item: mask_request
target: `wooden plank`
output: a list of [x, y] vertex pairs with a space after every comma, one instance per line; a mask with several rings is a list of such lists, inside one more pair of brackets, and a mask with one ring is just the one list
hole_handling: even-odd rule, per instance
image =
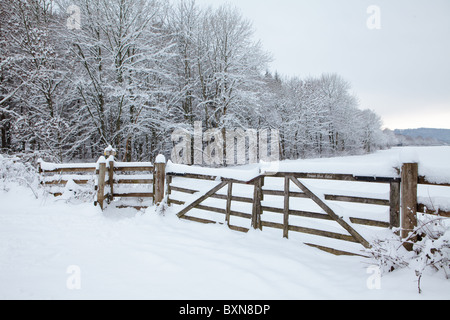
[[326, 220], [333, 220], [329, 215], [320, 213], [303, 211], [295, 210], [290, 209], [289, 212], [290, 215], [302, 217], [317, 219]]
[[250, 229], [243, 227], [236, 226], [232, 225], [228, 225], [229, 228], [234, 231], [238, 231], [244, 233], [248, 233]]
[[216, 222], [215, 221], [199, 218], [184, 215], [178, 218], [186, 220], [200, 223], [205, 224], [216, 224]]
[[168, 202], [170, 204], [181, 205], [185, 205], [185, 202], [179, 200], [171, 199], [169, 197]]
[[290, 172], [278, 172], [270, 173], [271, 172], [263, 174], [266, 177], [282, 177], [291, 176], [300, 179], [310, 179], [333, 180], [337, 180], [356, 181], [355, 177], [353, 175], [349, 174], [344, 174], [322, 173], [312, 173]]
[[227, 196], [227, 200], [225, 214], [226, 214], [225, 219], [227, 225], [230, 225], [231, 204], [232, 200], [232, 189], [233, 183], [228, 183]]
[[92, 173], [96, 172], [96, 168], [95, 166], [91, 167], [79, 167], [73, 166], [75, 167], [67, 168], [58, 168], [51, 170], [42, 170], [42, 173], [77, 173], [81, 172]]
[[109, 200], [112, 201], [114, 196], [114, 161], [109, 161], [108, 174], [108, 181], [110, 188], [110, 193], [111, 195]]
[[198, 205], [193, 208], [193, 209], [197, 209], [205, 211], [214, 212], [222, 214], [226, 214], [226, 210], [225, 209], [213, 207], [199, 204]]
[[[248, 203], [253, 203], [254, 200], [252, 198], [248, 198], [239, 196], [231, 196], [231, 200], [234, 201]], [[211, 198], [224, 200], [228, 200], [228, 196], [226, 195], [219, 194], [215, 194], [211, 196]]]
[[132, 167], [134, 166], [127, 167], [123, 166], [125, 167], [114, 167], [114, 171], [117, 172], [123, 172], [127, 171], [132, 172], [143, 172], [148, 171], [153, 172], [154, 167], [148, 167], [150, 166], [142, 167]]
[[166, 165], [165, 161], [161, 162], [155, 163], [154, 182], [154, 203], [158, 205], [163, 201], [165, 194], [165, 177]]
[[104, 163], [99, 163], [99, 170], [98, 181], [97, 198], [97, 202], [102, 210], [105, 208], [103, 206], [105, 197], [104, 190], [105, 186], [106, 168], [106, 163], [102, 162]]
[[266, 211], [275, 213], [279, 213], [283, 214], [284, 213], [284, 209], [282, 208], [277, 208], [266, 206], [261, 206], [262, 211]]
[[[334, 220], [328, 215], [319, 213], [303, 211], [294, 210], [290, 209], [288, 214], [296, 216], [325, 220]], [[383, 227], [389, 227], [389, 223], [381, 221], [364, 219], [356, 218], [349, 218], [354, 223], [364, 225]], [[261, 208], [265, 211], [283, 214], [285, 209], [283, 209], [264, 206]]]
[[[203, 205], [199, 204], [193, 209], [197, 209], [205, 211], [209, 211], [218, 213], [222, 214], [226, 214], [226, 209], [224, 209], [208, 206]], [[247, 213], [244, 213], [236, 211], [230, 210], [230, 216], [234, 216], [243, 218], [250, 219], [252, 218], [252, 215]]]
[[114, 183], [119, 184], [153, 184], [153, 179], [119, 179], [121, 180], [114, 179]]
[[377, 199], [358, 197], [349, 196], [335, 195], [325, 195], [325, 200], [337, 201], [346, 202], [361, 203], [365, 204], [380, 205], [387, 206], [391, 205], [389, 200], [381, 199]]
[[129, 197], [146, 198], [153, 198], [153, 193], [147, 193], [141, 192], [139, 193], [114, 193], [113, 196], [116, 197]]
[[283, 220], [283, 236], [284, 238], [288, 238], [289, 224], [289, 197], [290, 179], [287, 175], [284, 179], [284, 199]]
[[[401, 237], [404, 239], [408, 238], [410, 232], [412, 232], [417, 225], [417, 196], [418, 174], [418, 163], [405, 163], [402, 167], [401, 199]], [[412, 243], [405, 243], [405, 248], [410, 251], [414, 248]], [[415, 239], [409, 239], [413, 241]]]
[[168, 172], [167, 175], [169, 175], [173, 177], [182, 177], [192, 179], [206, 180], [210, 181], [214, 181], [218, 178], [216, 176], [204, 175], [198, 174], [194, 174], [184, 173], [184, 174]]
[[334, 212], [328, 205], [312, 192], [295, 177], [290, 177], [291, 180], [305, 193], [325, 211], [332, 218], [337, 222], [348, 232], [360, 243], [366, 248], [370, 248], [371, 247], [369, 243], [355, 230], [347, 223], [341, 218], [337, 215]]
[[138, 211], [147, 209], [149, 207], [147, 206], [140, 206], [124, 205], [120, 205], [122, 206], [117, 206], [117, 208], [122, 209], [130, 208], [138, 210]]
[[321, 230], [302, 227], [297, 226], [293, 226], [289, 225], [289, 230], [298, 232], [303, 233], [320, 236], [325, 237], [352, 242], [358, 243], [358, 242], [353, 236], [327, 231]]
[[432, 215], [435, 215], [443, 217], [450, 217], [450, 212], [441, 210], [441, 209], [436, 210], [428, 208], [425, 204], [419, 203], [418, 203], [417, 207], [417, 211], [420, 212]]
[[430, 185], [439, 186], [450, 186], [450, 183], [437, 183], [428, 181], [426, 177], [424, 176], [419, 176], [418, 179], [418, 184]]
[[[41, 181], [41, 184], [44, 185], [66, 185], [68, 181], [69, 180], [53, 180], [51, 181]], [[88, 180], [85, 179], [81, 180], [76, 179], [72, 179], [75, 183], [81, 185], [85, 185], [90, 183], [94, 181], [94, 179]]]
[[166, 193], [167, 191], [166, 195], [169, 196], [172, 192], [172, 185], [171, 187], [172, 181], [172, 176], [170, 176], [166, 175], [167, 183], [167, 188]]
[[399, 228], [400, 226], [400, 182], [398, 182], [394, 181], [390, 183], [390, 228]]
[[[203, 180], [212, 181], [216, 181], [218, 177], [216, 176], [199, 174], [185, 173], [178, 173], [168, 172], [167, 175], [169, 175], [173, 177], [181, 177], [185, 178]], [[222, 176], [221, 181], [247, 185], [252, 184], [255, 180], [259, 178], [261, 176], [258, 176], [251, 180], [247, 181], [229, 178], [223, 177]]]
[[200, 192], [197, 190], [190, 189], [174, 186], [172, 186], [170, 187], [171, 191], [174, 191], [183, 193], [194, 194]]
[[263, 227], [267, 227], [279, 229], [283, 230], [284, 229], [284, 225], [280, 223], [271, 222], [267, 221], [261, 221], [261, 223]]
[[388, 183], [392, 181], [400, 181], [400, 177], [385, 177], [363, 176], [355, 176], [351, 174], [345, 174], [323, 173], [311, 173], [289, 172], [271, 172], [263, 174], [264, 176], [271, 177], [279, 177], [292, 176], [298, 179], [310, 179], [331, 180], [354, 181], [365, 182]]
[[[324, 220], [334, 220], [328, 215], [314, 212], [302, 211], [290, 209], [288, 214], [292, 215], [302, 217], [312, 218]], [[262, 210], [265, 211], [276, 213], [284, 214], [284, 209], [265, 206], [262, 206]]]
[[261, 178], [254, 181], [254, 192], [252, 204], [252, 226], [254, 229], [258, 229], [262, 230], [261, 219], [262, 210], [261, 210], [262, 188], [262, 180]]
[[366, 258], [368, 257], [360, 254], [354, 253], [353, 253], [337, 249], [309, 243], [305, 243], [305, 245], [307, 245], [311, 247], [314, 247], [321, 250], [332, 254], [338, 256], [360, 256]]
[[[296, 226], [289, 225], [288, 227], [290, 231], [314, 235], [346, 241], [353, 242], [357, 243], [357, 241], [350, 235], [341, 234], [322, 230], [307, 228]], [[278, 229], [284, 230], [284, 224], [265, 221], [261, 221], [262, 225], [265, 227], [277, 228]]]
[[250, 185], [254, 184], [254, 181], [259, 179], [260, 176], [258, 176], [248, 181], [235, 179], [223, 177], [220, 179], [223, 181], [233, 183], [235, 184]]
[[247, 213], [244, 213], [233, 210], [231, 210], [230, 213], [231, 216], [234, 216], [243, 218], [248, 219], [252, 219], [252, 215]]
[[399, 182], [400, 182], [401, 179], [398, 177], [384, 177], [364, 176], [354, 176], [354, 180], [360, 182], [382, 183], [389, 183], [394, 181]]
[[[261, 199], [259, 200], [263, 201], [264, 199], [264, 195], [263, 188], [265, 184], [265, 180], [264, 176], [261, 175], [259, 178], [260, 179], [261, 193]], [[262, 215], [262, 210], [261, 213]]]
[[362, 225], [379, 227], [384, 228], [388, 228], [390, 227], [390, 223], [388, 222], [373, 220], [368, 219], [358, 218], [351, 217], [350, 220], [353, 223]]
[[186, 213], [211, 196], [224, 187], [227, 183], [222, 181], [221, 183], [220, 183], [215, 187], [209, 191], [204, 195], [189, 205], [178, 213], [177, 216], [180, 218], [186, 214]]
[[[263, 194], [265, 195], [282, 196], [284, 197], [284, 191], [270, 190], [263, 190]], [[302, 198], [308, 198], [305, 193], [297, 192], [290, 191], [289, 193], [289, 197]]]

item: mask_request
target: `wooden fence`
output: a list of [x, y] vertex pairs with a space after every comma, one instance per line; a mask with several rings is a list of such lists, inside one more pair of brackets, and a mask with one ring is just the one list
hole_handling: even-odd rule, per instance
[[[417, 225], [417, 211], [450, 218], [450, 212], [438, 209], [430, 208], [417, 200], [417, 185], [431, 185], [449, 187], [448, 183], [433, 183], [418, 175], [418, 164], [404, 164], [398, 177], [373, 177], [344, 174], [284, 172], [262, 174], [248, 181], [198, 174], [166, 172], [165, 159], [155, 164], [149, 163], [125, 163], [115, 161], [112, 155], [107, 159], [101, 157], [97, 163], [86, 164], [53, 164], [42, 162], [38, 165], [42, 185], [51, 188], [50, 192], [57, 196], [62, 195], [62, 189], [70, 180], [79, 185], [92, 186], [96, 195], [95, 204], [104, 209], [106, 204], [115, 200], [134, 198], [151, 200], [151, 204], [120, 204], [119, 208], [132, 207], [138, 209], [144, 209], [153, 204], [162, 202], [166, 192], [169, 205], [179, 206], [178, 218], [203, 223], [220, 223], [228, 225], [230, 229], [247, 233], [251, 228], [263, 230], [263, 228], [277, 229], [282, 232], [283, 237], [288, 238], [292, 232], [355, 243], [366, 248], [370, 248], [370, 242], [356, 229], [358, 225], [374, 228], [382, 228], [399, 229], [403, 238], [407, 238], [409, 234]], [[389, 196], [380, 197], [345, 194], [318, 194], [304, 182], [317, 180], [373, 183], [386, 185]], [[356, 215], [345, 219], [329, 205], [336, 202], [357, 203], [386, 207], [389, 216], [378, 219], [364, 216], [364, 209]], [[314, 225], [321, 221], [333, 222], [342, 231], [322, 230]], [[338, 255], [353, 253], [312, 243], [307, 244]], [[292, 199], [310, 199], [320, 210], [314, 210], [297, 203]], [[219, 215], [215, 219], [188, 213], [198, 209], [208, 215], [214, 213]], [[211, 186], [206, 190], [200, 190], [193, 181], [209, 181]], [[232, 223], [235, 218], [248, 221], [246, 226]], [[309, 220], [306, 226], [295, 222], [296, 217]], [[208, 204], [208, 199], [222, 200], [223, 206], [219, 207], [216, 200], [213, 204]], [[245, 209], [232, 208], [236, 203], [248, 205]], [[248, 190], [242, 193], [237, 186], [245, 186]], [[187, 184], [180, 183], [183, 179], [191, 181]], [[412, 245], [407, 245], [407, 249], [412, 249]], [[273, 201], [265, 201], [269, 197]], [[278, 184], [280, 188], [272, 187]], [[272, 182], [278, 179], [277, 184]]]
[[[91, 185], [96, 194], [95, 205], [99, 205], [103, 210], [105, 206], [105, 202], [110, 203], [117, 198], [124, 199], [130, 198], [151, 199], [153, 204], [161, 202], [164, 195], [161, 191], [160, 183], [164, 184], [164, 179], [159, 181], [159, 185], [155, 187], [155, 168], [160, 167], [160, 163], [154, 166], [151, 162], [143, 163], [131, 163], [117, 162], [111, 157], [107, 160], [102, 156], [97, 163], [92, 164], [57, 164], [40, 162], [38, 166], [41, 184], [52, 188], [49, 192], [56, 196], [60, 196], [68, 181], [72, 181], [79, 185]], [[138, 209], [144, 209], [148, 207], [144, 205], [120, 205], [119, 208], [132, 207]]]

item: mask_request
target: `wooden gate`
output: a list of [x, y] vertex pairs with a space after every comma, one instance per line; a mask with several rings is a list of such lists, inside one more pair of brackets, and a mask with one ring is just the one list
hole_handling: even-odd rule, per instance
[[[168, 172], [168, 182], [169, 204], [181, 207], [177, 217], [184, 219], [204, 223], [218, 223], [227, 224], [231, 229], [244, 232], [248, 232], [250, 228], [258, 229], [269, 228], [282, 230], [283, 237], [288, 238], [292, 232], [304, 234], [357, 244], [361, 249], [370, 248], [369, 242], [357, 229], [354, 225], [360, 225], [381, 228], [390, 228], [399, 226], [400, 205], [399, 200], [400, 178], [396, 177], [363, 177], [341, 174], [297, 173], [281, 173], [260, 175], [249, 181], [243, 181], [196, 174], [179, 174], [172, 172]], [[312, 180], [320, 180], [352, 182], [374, 182], [384, 185], [389, 198], [380, 199], [328, 194], [321, 194], [309, 186]], [[385, 206], [387, 213], [378, 220], [370, 219], [359, 216], [345, 218], [330, 204], [339, 201], [381, 206]], [[357, 249], [351, 252], [334, 248], [316, 243], [306, 242], [307, 244], [338, 255], [353, 255], [360, 254]], [[327, 230], [312, 226], [319, 221], [335, 224], [331, 229], [340, 231]], [[317, 208], [311, 209], [311, 204], [307, 205], [308, 209], [302, 208], [302, 204], [295, 203], [295, 199], [306, 199], [315, 204]], [[250, 223], [246, 226], [233, 224], [232, 220], [236, 218], [247, 219]], [[236, 203], [248, 205], [242, 210], [231, 207]], [[203, 186], [202, 190], [193, 190], [192, 185]], [[298, 218], [304, 219], [303, 224], [298, 222]], [[305, 223], [307, 219], [315, 223]], [[199, 214], [199, 210], [206, 213]], [[221, 205], [218, 200], [222, 200]], [[278, 215], [278, 219], [273, 218]]]

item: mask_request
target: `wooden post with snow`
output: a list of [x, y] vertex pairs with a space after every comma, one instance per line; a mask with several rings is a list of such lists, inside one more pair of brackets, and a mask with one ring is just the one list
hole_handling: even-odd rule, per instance
[[102, 155], [98, 161], [98, 175], [97, 196], [97, 204], [99, 204], [101, 209], [103, 210], [104, 206], [103, 207], [105, 197], [104, 196], [105, 183], [106, 171], [106, 160]]
[[108, 165], [108, 181], [110, 188], [110, 195], [109, 199], [111, 202], [114, 198], [114, 164], [115, 162], [114, 157], [117, 153], [115, 149], [110, 145], [104, 151], [104, 155], [109, 158], [107, 159]]
[[165, 189], [165, 174], [166, 160], [164, 156], [162, 155], [158, 155], [155, 160], [154, 168], [154, 202], [155, 204], [159, 204], [163, 201], [164, 197]]
[[[401, 178], [401, 237], [406, 240], [417, 225], [417, 196], [418, 174], [418, 163], [404, 163], [402, 167]], [[408, 243], [405, 243], [405, 248], [410, 251], [414, 248], [412, 243], [416, 239], [409, 239]]]

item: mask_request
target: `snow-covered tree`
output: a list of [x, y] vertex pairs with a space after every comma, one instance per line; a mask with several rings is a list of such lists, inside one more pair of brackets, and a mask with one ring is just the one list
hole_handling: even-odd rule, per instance
[[155, 144], [158, 139], [172, 96], [174, 84], [168, 71], [167, 64], [171, 56], [169, 49], [172, 45], [163, 29], [163, 13], [162, 6], [158, 1], [104, 0], [74, 1], [81, 9], [83, 20], [80, 30], [73, 30], [71, 34], [73, 50], [79, 64], [79, 68], [75, 82], [82, 103], [79, 113], [81, 127], [91, 129], [84, 132], [86, 137], [93, 137], [99, 147], [108, 144], [114, 145], [124, 160], [132, 160], [135, 148], [149, 156], [147, 147]]
[[[0, 134], [2, 151], [42, 151], [61, 161], [72, 158], [95, 159], [107, 145], [114, 145], [122, 160], [150, 160], [159, 152], [169, 155], [172, 147], [171, 134], [175, 129], [186, 129], [192, 133], [195, 121], [201, 121], [204, 128], [221, 130], [226, 144], [225, 130], [241, 129], [274, 129], [280, 132], [281, 156], [288, 159], [372, 151], [387, 144], [380, 130], [381, 120], [370, 110], [361, 111], [356, 97], [351, 92], [350, 84], [337, 74], [325, 74], [317, 78], [286, 77], [267, 71], [270, 56], [255, 38], [252, 24], [234, 7], [227, 5], [216, 8], [199, 6], [192, 0], [181, 0], [175, 3], [156, 0], [8, 0], [0, 3]], [[72, 18], [74, 8], [80, 19], [74, 28]], [[206, 148], [214, 141], [205, 141], [202, 146]]]

